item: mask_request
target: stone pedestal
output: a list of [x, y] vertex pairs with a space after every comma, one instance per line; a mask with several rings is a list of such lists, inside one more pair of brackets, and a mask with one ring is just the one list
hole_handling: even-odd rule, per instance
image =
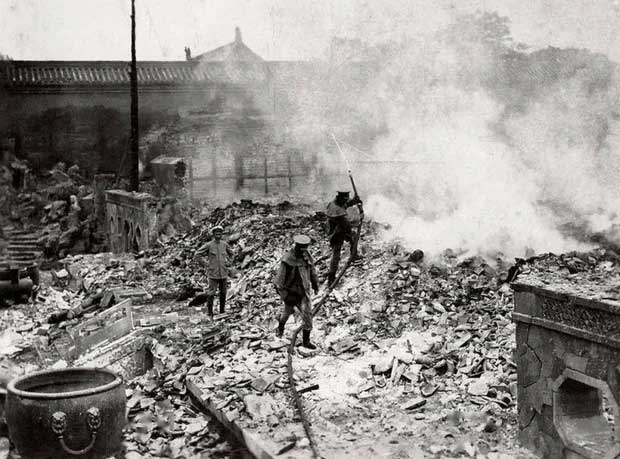
[[515, 307], [513, 318], [516, 323], [516, 360], [518, 371], [518, 405], [520, 440], [544, 458], [615, 458], [620, 456], [620, 420], [618, 408], [620, 397], [620, 302], [587, 299], [526, 284], [513, 284]]
[[147, 193], [128, 192], [121, 190], [107, 190], [105, 194], [106, 214], [106, 230], [109, 246], [112, 252], [119, 253], [130, 251], [139, 251], [148, 249], [151, 242], [156, 238], [157, 216], [156, 210], [153, 205], [153, 197]]

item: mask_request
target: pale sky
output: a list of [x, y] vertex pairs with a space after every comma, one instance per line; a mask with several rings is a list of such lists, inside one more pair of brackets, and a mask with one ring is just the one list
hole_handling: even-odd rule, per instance
[[[449, 22], [454, 14], [480, 9], [494, 11], [510, 18], [515, 39], [537, 48], [549, 46], [586, 48], [604, 53], [620, 63], [620, 0], [137, 0], [137, 56], [139, 60], [184, 60], [183, 46], [190, 46], [194, 55], [232, 41], [235, 26], [241, 27], [244, 42], [265, 59], [307, 59], [320, 55], [333, 35], [370, 39], [392, 33], [402, 36], [430, 32]], [[0, 53], [7, 54], [14, 59], [53, 60], [128, 60], [130, 56], [130, 24], [129, 20], [130, 0], [0, 0]]]

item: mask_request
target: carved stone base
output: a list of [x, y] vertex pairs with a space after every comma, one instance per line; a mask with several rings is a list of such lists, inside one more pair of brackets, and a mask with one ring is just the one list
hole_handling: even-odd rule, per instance
[[518, 403], [520, 438], [524, 445], [534, 450], [544, 458], [615, 458], [620, 456], [620, 438], [608, 418], [619, 419], [620, 343], [620, 309], [615, 305], [581, 299], [522, 284], [515, 284], [515, 311], [512, 318], [517, 322], [516, 337], [516, 361], [518, 369]]

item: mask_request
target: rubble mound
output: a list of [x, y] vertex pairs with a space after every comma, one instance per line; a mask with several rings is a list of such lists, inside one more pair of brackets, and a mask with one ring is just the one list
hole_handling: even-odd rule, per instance
[[[512, 292], [504, 281], [509, 267], [502, 263], [492, 266], [480, 256], [460, 259], [449, 249], [438, 260], [424, 261], [423, 253], [378, 239], [378, 225], [371, 223], [364, 228], [360, 250], [364, 258], [352, 266], [338, 288], [333, 291], [316, 321], [314, 333], [321, 350], [295, 359], [297, 389], [311, 388], [305, 401], [314, 430], [333, 455], [340, 450], [344, 458], [353, 451], [346, 443], [358, 439], [370, 449], [356, 449], [355, 454], [379, 454], [368, 443], [381, 444], [384, 451], [394, 449], [379, 439], [391, 431], [392, 439], [413, 438], [422, 451], [432, 454], [458, 449], [486, 453], [513, 449], [515, 429], [516, 370], [511, 356], [514, 345], [514, 329], [510, 319]], [[310, 452], [290, 397], [286, 373], [286, 342], [274, 338], [274, 330], [281, 305], [272, 284], [280, 256], [291, 246], [293, 234], [304, 232], [314, 241], [311, 248], [321, 279], [325, 277], [330, 254], [324, 231], [324, 215], [296, 206], [278, 207], [247, 202], [215, 210], [193, 231], [151, 254], [162, 275], [166, 274], [179, 286], [175, 293], [187, 298], [204, 288], [204, 279], [192, 252], [209, 239], [209, 227], [221, 223], [228, 232], [238, 274], [228, 295], [235, 319], [225, 318], [230, 327], [231, 343], [210, 357], [207, 364], [188, 381], [231, 419], [262, 436], [274, 439], [271, 447], [276, 451], [294, 442], [309, 457]], [[434, 443], [432, 429], [455, 430], [463, 434], [459, 441]], [[478, 433], [466, 441], [464, 432], [473, 430]], [[298, 324], [289, 324], [287, 337]]]
[[[398, 454], [399, 448], [418, 452], [421, 457], [500, 457], [500, 452], [521, 458], [530, 456], [516, 446], [516, 368], [513, 358], [512, 290], [506, 280], [546, 282], [552, 284], [579, 285], [580, 278], [597, 279], [607, 295], [615, 295], [614, 279], [620, 271], [617, 253], [602, 249], [586, 253], [546, 254], [509, 264], [505, 260], [489, 261], [479, 257], [461, 258], [452, 249], [431, 260], [394, 242], [387, 242], [378, 237], [380, 226], [372, 222], [364, 226], [360, 248], [362, 259], [353, 264], [315, 319], [313, 339], [319, 346], [318, 352], [306, 353], [300, 347], [294, 360], [295, 378], [320, 449], [338, 456], [380, 457], [383, 453]], [[136, 456], [150, 452], [166, 458], [182, 453], [191, 458], [207, 445], [223, 448], [207, 424], [186, 402], [187, 393], [199, 394], [230, 420], [268, 441], [275, 452], [287, 450], [296, 457], [310, 457], [309, 445], [291, 399], [286, 372], [286, 340], [277, 339], [274, 332], [281, 305], [272, 283], [280, 258], [291, 245], [293, 234], [304, 233], [312, 239], [311, 249], [321, 280], [326, 276], [330, 251], [326, 240], [324, 215], [308, 207], [289, 204], [273, 205], [244, 201], [195, 216], [190, 231], [160, 240], [158, 246], [140, 254], [117, 256], [111, 254], [81, 255], [62, 259], [64, 269], [43, 283], [34, 300], [34, 308], [5, 309], [1, 339], [6, 340], [5, 355], [12, 358], [29, 352], [40, 367], [54, 363], [46, 359], [45, 349], [61, 343], [67, 332], [80, 323], [83, 312], [106, 302], [104, 291], [120, 289], [134, 293], [150, 314], [178, 313], [174, 320], [151, 329], [158, 366], [146, 375], [130, 382], [129, 400], [132, 423], [127, 435], [127, 449]], [[194, 252], [210, 238], [210, 228], [217, 224], [223, 226], [233, 253], [233, 274], [225, 314], [208, 320], [205, 306], [194, 300], [206, 291], [205, 273]], [[47, 323], [48, 317], [60, 307], [68, 312]], [[289, 323], [284, 337], [288, 339], [298, 323]]]

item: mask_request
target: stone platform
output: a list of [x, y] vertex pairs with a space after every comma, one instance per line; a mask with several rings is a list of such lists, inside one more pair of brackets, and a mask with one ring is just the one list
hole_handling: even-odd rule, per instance
[[543, 276], [522, 278], [513, 286], [515, 305], [513, 319], [516, 323], [516, 360], [518, 368], [518, 405], [520, 440], [544, 458], [615, 458], [620, 456], [620, 433], [615, 425], [618, 421], [620, 396], [620, 303], [613, 295], [607, 294], [602, 297], [597, 292], [609, 291], [610, 279], [601, 280], [605, 285], [597, 288], [596, 281], [589, 279], [561, 282], [545, 281]]

